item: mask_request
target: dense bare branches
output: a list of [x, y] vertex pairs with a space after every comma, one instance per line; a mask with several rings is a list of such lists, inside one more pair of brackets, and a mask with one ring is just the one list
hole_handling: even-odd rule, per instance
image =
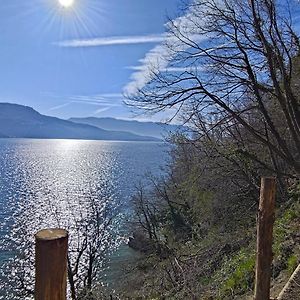
[[[169, 251], [167, 258], [152, 259], [153, 252], [138, 266], [142, 268], [141, 278], [134, 278], [143, 288], [140, 294], [178, 299], [188, 298], [231, 299], [252, 289], [253, 285], [255, 260], [253, 242], [253, 232], [256, 216], [260, 177], [276, 174], [279, 185], [278, 203], [282, 202], [287, 206], [291, 201], [291, 186], [298, 184], [300, 169], [300, 150], [299, 79], [300, 71], [299, 40], [293, 29], [293, 18], [288, 6], [274, 0], [194, 0], [183, 17], [169, 22], [169, 33], [166, 44], [170, 57], [169, 69], [152, 70], [152, 80], [135, 94], [129, 94], [128, 104], [152, 112], [171, 109], [193, 128], [193, 136], [179, 134], [168, 137], [171, 144], [171, 162], [164, 179], [148, 179], [150, 188], [140, 188], [135, 197], [135, 210], [143, 236], [136, 240], [152, 239], [154, 230], [156, 237], [155, 241]], [[149, 225], [150, 215], [154, 215], [153, 230]], [[281, 255], [276, 258], [279, 265], [286, 259]], [[224, 275], [231, 279], [222, 288]], [[232, 272], [237, 272], [241, 279], [232, 278]], [[228, 261], [238, 264], [228, 269]]]
[[293, 87], [294, 66], [299, 54], [299, 41], [297, 35], [293, 30], [292, 17], [286, 6], [275, 0], [252, 0], [248, 1], [236, 0], [195, 0], [189, 7], [184, 20], [169, 21], [170, 38], [167, 46], [173, 59], [169, 66], [183, 67], [183, 72], [153, 72], [153, 80], [137, 93], [129, 96], [128, 104], [144, 109], [156, 111], [173, 108], [181, 111], [187, 120], [198, 119], [210, 130], [222, 123], [224, 135], [230, 134], [227, 129], [234, 127], [239, 130], [247, 131], [255, 142], [272, 151], [273, 156], [283, 161], [296, 173], [300, 172], [299, 154], [300, 150], [300, 121], [299, 96]]

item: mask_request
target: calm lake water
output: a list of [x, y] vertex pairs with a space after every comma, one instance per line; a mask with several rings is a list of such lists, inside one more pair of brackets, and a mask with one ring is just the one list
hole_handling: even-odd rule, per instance
[[26, 237], [31, 240], [34, 233], [41, 228], [58, 226], [70, 228], [79, 213], [84, 214], [84, 208], [89, 200], [104, 202], [106, 206], [115, 203], [120, 204], [123, 211], [130, 210], [129, 199], [133, 193], [135, 186], [145, 173], [150, 172], [157, 175], [161, 173], [161, 167], [165, 164], [168, 157], [167, 146], [162, 143], [126, 142], [66, 140], [0, 139], [0, 234], [1, 238], [0, 259], [0, 269], [4, 266], [6, 261], [17, 253], [17, 249], [22, 243], [26, 245]]

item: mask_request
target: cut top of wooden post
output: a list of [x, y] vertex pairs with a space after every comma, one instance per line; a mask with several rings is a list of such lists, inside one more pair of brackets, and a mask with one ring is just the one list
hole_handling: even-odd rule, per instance
[[37, 232], [35, 236], [37, 240], [49, 241], [59, 239], [64, 238], [68, 236], [68, 231], [63, 229], [55, 228], [52, 228], [48, 229], [44, 229]]
[[67, 274], [67, 261], [68, 239], [68, 233], [66, 230], [57, 228], [51, 228], [47, 229], [40, 230], [35, 236], [36, 240], [35, 250], [36, 266], [35, 289], [35, 300], [66, 300]]

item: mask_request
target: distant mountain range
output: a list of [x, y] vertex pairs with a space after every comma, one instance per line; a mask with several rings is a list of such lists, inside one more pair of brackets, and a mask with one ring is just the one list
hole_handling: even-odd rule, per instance
[[156, 141], [160, 140], [151, 136], [133, 134], [133, 133], [123, 131], [110, 131], [102, 129], [92, 125], [75, 123], [68, 120], [64, 120], [57, 118], [43, 115], [34, 110], [33, 108], [16, 104], [4, 103], [0, 103], [0, 137], [5, 138], [5, 137], [16, 138], [31, 138], [54, 139], [81, 139], [104, 140], [136, 141]]
[[143, 122], [131, 120], [124, 120], [112, 118], [104, 118], [88, 117], [86, 118], [71, 118], [68, 120], [76, 123], [92, 125], [102, 129], [109, 130], [120, 130], [128, 132], [139, 135], [144, 135], [154, 137], [160, 139], [169, 134], [185, 129], [186, 128], [176, 125], [172, 125], [160, 123], [148, 122]]
[[174, 125], [166, 125], [161, 123], [143, 122], [122, 120], [110, 118], [73, 118], [66, 120], [43, 115], [34, 110], [33, 108], [21, 105], [8, 103], [0, 103], [0, 138], [30, 138], [53, 139], [80, 139], [103, 140], [136, 141], [160, 141], [167, 133], [178, 131], [181, 127]]

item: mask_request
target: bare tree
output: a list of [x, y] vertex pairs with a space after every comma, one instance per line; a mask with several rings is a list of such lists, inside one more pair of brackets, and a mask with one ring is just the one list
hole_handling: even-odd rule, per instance
[[[246, 132], [254, 141], [270, 151], [273, 158], [281, 160], [288, 165], [292, 172], [300, 173], [300, 118], [299, 97], [294, 88], [295, 64], [299, 59], [299, 39], [293, 28], [293, 20], [289, 5], [291, 1], [282, 2], [273, 0], [195, 0], [189, 6], [184, 20], [169, 21], [170, 40], [167, 45], [172, 57], [171, 66], [184, 68], [182, 72], [161, 72], [153, 71], [151, 82], [134, 95], [128, 95], [128, 104], [139, 108], [157, 111], [173, 107], [184, 114], [187, 121], [196, 117], [209, 132], [217, 126], [222, 125], [224, 136], [234, 133], [229, 130], [235, 126], [235, 134]], [[272, 165], [272, 170], [277, 168]]]
[[[59, 227], [66, 228], [69, 232], [68, 273], [68, 288], [69, 286], [68, 298], [73, 300], [88, 299], [89, 295], [94, 289], [98, 289], [101, 284], [101, 275], [104, 275], [105, 260], [109, 254], [116, 249], [121, 241], [118, 235], [118, 230], [120, 221], [119, 212], [119, 206], [108, 184], [100, 193], [91, 189], [83, 198], [78, 197], [76, 202], [73, 198], [71, 201], [67, 198], [62, 201], [51, 201], [52, 199], [47, 203], [44, 198], [38, 199], [34, 197], [28, 201], [24, 200], [18, 211], [15, 212], [12, 233], [6, 240], [7, 245], [15, 254], [14, 259], [10, 260], [3, 269], [0, 276], [0, 299], [24, 299], [25, 297], [32, 298], [34, 294], [34, 235], [38, 229], [50, 227]], [[36, 209], [39, 218], [31, 218]]]
[[72, 229], [73, 236], [71, 240], [68, 258], [68, 277], [71, 296], [72, 300], [85, 299], [93, 289], [101, 280], [101, 275], [107, 255], [119, 245], [120, 241], [117, 234], [118, 226], [116, 223], [118, 211], [118, 206], [113, 207], [115, 203], [107, 194], [102, 201], [91, 197], [84, 218], [82, 215], [79, 220], [74, 217], [74, 226]]

